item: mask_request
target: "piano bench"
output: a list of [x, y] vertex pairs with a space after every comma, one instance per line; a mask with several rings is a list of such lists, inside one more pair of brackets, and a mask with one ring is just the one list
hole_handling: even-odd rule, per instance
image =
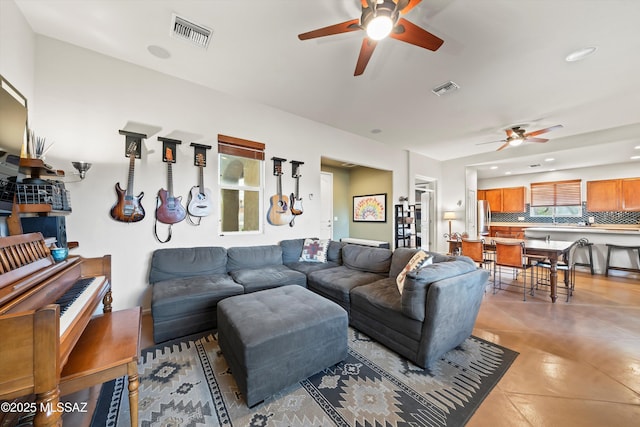
[[140, 352], [141, 312], [141, 306], [130, 309], [107, 313], [94, 317], [89, 323], [83, 334], [71, 353], [67, 362], [61, 374], [60, 385], [60, 397], [127, 375], [129, 380], [129, 400], [132, 427], [138, 427], [138, 388], [139, 384], [137, 363]]

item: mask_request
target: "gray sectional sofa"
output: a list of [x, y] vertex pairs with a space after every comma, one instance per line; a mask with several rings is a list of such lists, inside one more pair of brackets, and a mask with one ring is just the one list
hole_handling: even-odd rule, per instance
[[287, 285], [303, 286], [343, 307], [348, 313], [351, 325], [422, 367], [428, 367], [443, 354], [459, 345], [471, 334], [483, 296], [489, 273], [479, 268], [467, 257], [452, 257], [431, 253], [434, 263], [407, 274], [402, 295], [396, 284], [396, 277], [415, 253], [417, 249], [399, 248], [394, 251], [331, 241], [325, 262], [300, 261], [304, 239], [290, 239], [275, 245], [224, 248], [210, 247], [159, 249], [152, 256], [149, 281], [152, 286], [152, 312], [154, 324], [154, 340], [158, 342], [216, 327], [217, 303], [226, 297]]

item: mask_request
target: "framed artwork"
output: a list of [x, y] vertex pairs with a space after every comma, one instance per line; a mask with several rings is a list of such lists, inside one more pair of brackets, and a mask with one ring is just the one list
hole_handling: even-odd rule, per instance
[[357, 196], [353, 196], [353, 222], [386, 222], [386, 193], [378, 194]]

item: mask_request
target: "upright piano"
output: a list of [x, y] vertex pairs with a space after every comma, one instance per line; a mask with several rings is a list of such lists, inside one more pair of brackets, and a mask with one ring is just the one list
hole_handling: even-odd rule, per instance
[[[60, 262], [54, 261], [42, 235], [38, 232], [0, 238], [0, 400], [7, 402], [25, 396], [35, 396], [35, 400], [29, 408], [35, 408], [34, 426], [58, 426], [62, 424], [60, 405], [61, 389], [67, 375], [64, 371], [70, 357], [83, 363], [96, 363], [95, 359], [100, 359], [99, 354], [90, 354], [84, 357], [75, 353], [85, 351], [90, 353], [101, 337], [82, 336], [86, 330], [91, 330], [91, 335], [101, 334], [106, 329], [116, 328], [112, 316], [112, 304], [111, 281], [111, 257], [84, 258], [80, 256], [71, 256]], [[136, 341], [128, 344], [135, 353], [133, 360], [127, 360], [129, 371], [134, 369], [139, 347], [139, 307], [137, 313], [138, 329], [119, 338]], [[130, 390], [134, 387], [137, 408], [137, 372], [130, 372]], [[102, 302], [104, 315], [100, 316], [102, 323], [91, 321]], [[79, 377], [85, 374], [71, 373], [73, 381], [87, 387]], [[120, 322], [130, 322], [132, 318], [121, 318]], [[85, 368], [100, 372], [101, 367]]]

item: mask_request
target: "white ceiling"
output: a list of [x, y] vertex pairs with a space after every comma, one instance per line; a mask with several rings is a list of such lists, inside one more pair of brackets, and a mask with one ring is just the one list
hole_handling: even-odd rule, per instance
[[[361, 0], [75, 0], [15, 0], [35, 32], [244, 98], [265, 104], [381, 142], [441, 160], [471, 156], [468, 163], [485, 164], [479, 171], [479, 177], [499, 176], [507, 169], [517, 174], [535, 171], [528, 165], [544, 162], [544, 158], [553, 157], [556, 169], [633, 161], [629, 157], [640, 154], [640, 106], [640, 0], [425, 0], [403, 17], [445, 40], [436, 53], [392, 39], [380, 41], [363, 76], [352, 76], [364, 32], [355, 32], [305, 41], [298, 40], [297, 34], [359, 17]], [[172, 12], [214, 30], [210, 46], [206, 51], [169, 36]], [[529, 144], [494, 152], [502, 143], [476, 144], [504, 139], [504, 128], [522, 124], [530, 131], [559, 124], [565, 127], [542, 136], [551, 139], [547, 144]], [[574, 50], [589, 46], [597, 47], [596, 53], [581, 61], [569, 63], [563, 59]], [[433, 87], [451, 80], [457, 83], [461, 90], [439, 97], [430, 92]], [[171, 56], [163, 60], [148, 53], [151, 45], [165, 49]], [[488, 170], [490, 164], [501, 164], [497, 171]]]

